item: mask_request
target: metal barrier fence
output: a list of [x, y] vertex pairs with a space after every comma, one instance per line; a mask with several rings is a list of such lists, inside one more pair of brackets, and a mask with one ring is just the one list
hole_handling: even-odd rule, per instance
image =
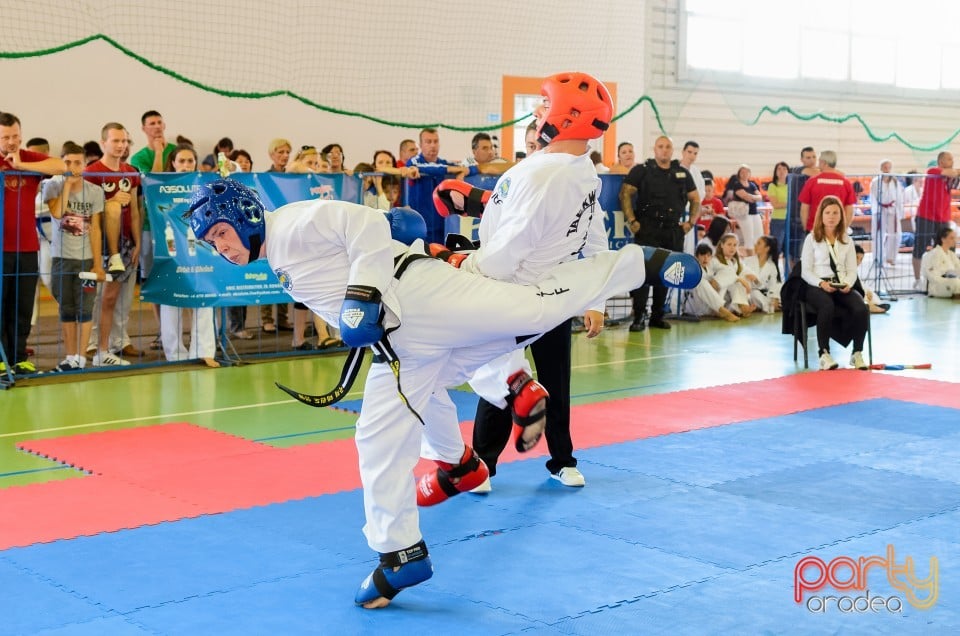
[[[119, 285], [108, 348], [133, 369], [214, 360], [216, 364], [337, 349], [336, 331], [304, 310], [290, 307], [290, 302], [261, 302], [258, 293], [272, 299], [261, 272], [258, 285], [236, 285], [266, 290], [252, 294], [249, 304], [231, 303], [220, 276], [193, 276], [215, 281], [213, 292], [178, 289], [171, 271], [201, 273], [205, 270], [183, 259], [195, 259], [199, 244], [182, 223], [174, 234], [171, 219], [178, 219], [194, 187], [182, 179], [206, 179], [199, 174], [162, 174], [142, 175], [145, 226], [139, 262], [129, 264], [130, 273]], [[90, 220], [54, 219], [40, 193], [34, 201], [24, 201], [18, 188], [36, 173], [8, 171], [4, 173], [5, 193], [0, 193], [0, 209], [4, 209], [4, 196], [16, 196], [13, 219], [5, 218], [0, 230], [0, 242], [8, 234], [0, 274], [0, 325], [4, 334], [0, 342], [0, 386], [13, 386], [15, 365], [27, 361], [16, 377], [34, 377], [55, 370], [66, 354], [66, 340], [76, 339], [86, 364], [79, 374], [118, 369], [114, 365], [94, 366], [104, 285], [64, 275], [57, 232], [80, 236], [88, 234]], [[919, 174], [861, 174], [846, 176], [861, 186], [851, 229], [854, 239], [866, 253], [860, 273], [865, 286], [885, 298], [918, 291], [914, 267], [915, 215], [925, 179], [936, 177]], [[359, 202], [373, 200], [370, 179], [381, 173], [362, 173], [355, 175], [282, 175], [280, 183], [263, 188], [266, 173], [235, 175], [261, 188], [270, 208], [306, 198], [337, 198]], [[432, 192], [441, 177], [403, 180], [403, 201], [430, 217], [427, 224], [440, 223], [442, 233], [454, 232], [476, 239], [478, 220], [464, 217], [438, 219], [433, 213]], [[798, 195], [806, 178], [791, 173], [788, 178], [788, 207], [783, 224], [771, 228], [783, 246], [785, 276], [798, 256], [805, 233], [800, 223]], [[603, 182], [600, 204], [605, 213], [610, 248], [617, 249], [632, 239], [618, 204], [622, 175], [600, 175]], [[67, 288], [74, 290], [81, 305], [94, 299], [89, 331], [61, 311]], [[630, 316], [631, 300], [626, 296], [610, 299], [607, 305], [608, 316], [615, 320]], [[493, 189], [497, 177], [479, 176], [466, 179], [480, 188]], [[40, 250], [34, 251], [26, 234], [35, 227]], [[193, 293], [197, 298], [215, 296], [216, 301], [182, 301]], [[956, 202], [951, 209], [954, 222], [960, 219]], [[117, 177], [115, 172], [85, 175]], [[165, 278], [168, 286], [154, 284]], [[79, 253], [80, 260], [92, 255]]]
[[[886, 299], [895, 299], [898, 294], [924, 293], [918, 255], [929, 249], [931, 232], [918, 236], [917, 209], [927, 181], [944, 179], [940, 176], [914, 173], [845, 174], [858, 194], [850, 230], [851, 237], [865, 252], [860, 268], [860, 278], [865, 287]], [[784, 226], [784, 244], [785, 276], [791, 265], [799, 259], [802, 243], [806, 233], [801, 223], [799, 195], [807, 177], [791, 173], [788, 177], [788, 195], [787, 216]], [[960, 205], [955, 198], [950, 203], [950, 223], [957, 224], [960, 220]]]
[[[145, 222], [138, 262], [128, 262], [127, 276], [116, 284], [119, 289], [112, 317], [107, 349], [126, 364], [122, 371], [211, 361], [222, 366], [261, 358], [303, 355], [308, 352], [335, 351], [341, 347], [335, 329], [303, 310], [282, 302], [262, 302], [280, 286], [268, 269], [256, 274], [225, 265], [226, 273], [211, 274], [207, 249], [188, 232], [180, 217], [196, 184], [214, 176], [198, 173], [155, 173], [140, 176], [141, 217]], [[41, 190], [38, 198], [27, 202], [18, 195], [11, 231], [22, 237], [28, 229], [36, 234], [40, 249], [20, 249], [13, 255], [36, 259], [37, 266], [25, 270], [17, 260], [6, 256], [0, 269], [2, 288], [11, 292], [0, 297], [0, 322], [24, 342], [18, 349], [16, 338], [0, 341], [0, 387], [11, 387], [17, 379], [54, 377], [68, 354], [67, 341], [77, 342], [76, 355], [83, 359], [83, 367], [66, 372], [86, 375], [121, 368], [98, 358], [99, 325], [105, 320], [100, 306], [106, 284], [80, 280], [75, 271], [63, 276], [63, 244], [56, 235], [89, 236], [92, 220], [56, 219], [47, 208]], [[308, 198], [336, 198], [363, 203], [368, 179], [381, 173], [362, 173], [355, 175], [272, 175], [257, 173], [234, 176], [260, 189], [269, 208]], [[606, 212], [609, 243], [615, 250], [631, 240], [617, 198], [622, 177], [605, 175], [601, 206]], [[403, 201], [433, 217], [433, 178], [403, 181]], [[476, 238], [478, 219], [456, 217], [443, 220], [444, 230]], [[86, 313], [72, 306], [73, 314], [65, 314], [61, 303], [68, 288], [83, 300], [92, 297], [96, 302]], [[613, 319], [629, 313], [629, 297], [610, 300], [607, 310]], [[243, 296], [233, 288], [254, 287], [249, 304], [237, 304], [229, 299]], [[467, 179], [474, 185], [492, 190], [497, 178], [477, 176]], [[229, 276], [256, 280], [256, 285], [230, 285]], [[5, 180], [39, 174], [5, 171]], [[85, 177], [117, 177], [116, 173], [85, 173]], [[89, 263], [92, 253], [72, 254]], [[212, 288], [190, 286], [205, 279]], [[280, 179], [265, 188], [263, 180]], [[275, 289], [263, 281], [269, 276]], [[29, 314], [25, 313], [25, 302], [31, 305]], [[18, 362], [27, 364], [13, 372]]]
[[[93, 207], [103, 208], [103, 199], [95, 197], [101, 186], [82, 190], [60, 214], [51, 214], [43, 193], [63, 190], [51, 186], [64, 179], [20, 171], [7, 171], [3, 173], [6, 189], [0, 193], [0, 210], [10, 209], [0, 229], [0, 243], [7, 234], [0, 274], [0, 388], [12, 387], [17, 379], [54, 376], [58, 370], [82, 374], [193, 363], [216, 366], [259, 357], [297, 355], [319, 348], [308, 339], [327, 332], [327, 327], [307, 311], [288, 307], [289, 303], [263, 304], [255, 297], [250, 305], [182, 307], [185, 295], [172, 288], [166, 296], [145, 297], [149, 284], [170, 277], [159, 264], [168, 259], [171, 271], [206, 269], [189, 264], [205, 247], [193, 237], [186, 236], [186, 225], [178, 219], [190, 197], [182, 186], [168, 186], [169, 202], [149, 193], [140, 199], [140, 218], [145, 220], [139, 259], [134, 253], [132, 240], [123, 247], [127, 271], [109, 284], [79, 278], [79, 271], [89, 271], [94, 254], [89, 239], [94, 227], [103, 234], [103, 214], [94, 222]], [[300, 185], [304, 197], [332, 198], [333, 189], [320, 185], [309, 175], [282, 175], [285, 185]], [[329, 175], [321, 180], [341, 182], [335, 191], [359, 202], [360, 177]], [[107, 349], [125, 364], [116, 365], [109, 356], [99, 356], [100, 324], [111, 322]], [[166, 173], [138, 177], [148, 184], [152, 178], [201, 179], [201, 173], [175, 175]], [[107, 303], [117, 296], [109, 321], [101, 309], [105, 290], [114, 286]], [[22, 185], [42, 179], [36, 198], [23, 196]], [[79, 354], [82, 366], [79, 370], [63, 364], [71, 353]], [[117, 173], [85, 173], [83, 179], [101, 177], [118, 180]], [[263, 330], [268, 315], [278, 314], [274, 330]], [[128, 191], [136, 182], [136, 177], [115, 186]], [[179, 221], [177, 237], [172, 232], [171, 219]], [[335, 345], [333, 331], [325, 345]], [[256, 278], [267, 278], [266, 267]], [[178, 244], [183, 252], [176, 263]], [[274, 200], [272, 207], [288, 202]], [[249, 271], [238, 276], [250, 278]]]

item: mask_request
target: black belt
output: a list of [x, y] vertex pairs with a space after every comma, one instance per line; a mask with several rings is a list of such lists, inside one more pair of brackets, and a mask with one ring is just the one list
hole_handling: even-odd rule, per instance
[[[277, 382], [276, 386], [300, 402], [316, 408], [330, 406], [341, 400], [349, 391], [358, 376], [366, 351], [366, 347], [355, 347], [350, 349], [338, 383], [332, 391], [318, 395], [312, 395], [293, 390]], [[370, 346], [374, 352], [373, 363], [388, 363], [397, 381], [397, 390], [402, 402], [418, 420], [423, 425], [422, 417], [409, 404], [400, 384], [400, 361], [389, 342], [387, 335], [400, 326], [397, 325], [386, 332], [380, 341]], [[426, 254], [402, 254], [394, 258], [394, 277], [399, 279], [413, 261], [432, 257]], [[384, 313], [382, 309], [380, 318], [382, 322]]]

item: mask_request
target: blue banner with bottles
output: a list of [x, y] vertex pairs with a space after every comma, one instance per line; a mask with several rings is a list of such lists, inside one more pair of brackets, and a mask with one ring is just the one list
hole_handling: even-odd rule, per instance
[[[153, 173], [144, 175], [142, 183], [145, 205], [153, 235], [153, 266], [141, 289], [142, 300], [154, 303], [184, 307], [209, 307], [285, 303], [291, 301], [265, 260], [258, 260], [244, 267], [236, 267], [215, 253], [211, 247], [193, 235], [183, 216], [194, 193], [200, 185], [218, 179], [216, 173]], [[268, 210], [273, 210], [287, 203], [317, 198], [357, 201], [359, 197], [359, 179], [339, 174], [236, 173], [230, 177], [257, 190]]]
[[[154, 243], [154, 263], [141, 291], [142, 299], [154, 303], [186, 307], [205, 307], [285, 303], [291, 301], [264, 260], [239, 268], [226, 262], [205, 243], [192, 235], [183, 216], [198, 185], [217, 179], [216, 173], [188, 173], [151, 173], [143, 176], [142, 187]], [[360, 178], [339, 174], [236, 173], [230, 177], [257, 190], [267, 209], [272, 210], [291, 202], [312, 199], [331, 199], [358, 202], [362, 199]], [[604, 212], [610, 249], [618, 249], [632, 240], [619, 206], [619, 193], [623, 175], [600, 175], [602, 183], [600, 204]], [[479, 219], [455, 216], [444, 220], [444, 230], [478, 240]], [[474, 176], [466, 180], [474, 186], [493, 190], [499, 177]]]

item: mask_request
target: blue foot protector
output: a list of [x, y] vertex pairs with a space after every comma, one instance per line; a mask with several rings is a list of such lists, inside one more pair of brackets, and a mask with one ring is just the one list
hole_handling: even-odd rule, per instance
[[418, 584], [431, 578], [433, 574], [432, 564], [425, 544], [422, 540], [418, 543], [403, 550], [380, 554], [380, 564], [362, 583], [355, 597], [355, 603], [367, 609], [377, 609], [386, 607], [401, 590]]
[[644, 246], [643, 250], [646, 258], [646, 280], [651, 282], [657, 279], [666, 287], [684, 289], [692, 289], [698, 285], [702, 277], [702, 270], [696, 258], [689, 254]]

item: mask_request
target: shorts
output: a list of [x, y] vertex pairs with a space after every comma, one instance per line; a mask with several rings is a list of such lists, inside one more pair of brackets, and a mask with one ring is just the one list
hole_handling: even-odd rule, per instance
[[54, 257], [51, 262], [51, 291], [59, 306], [59, 315], [61, 322], [90, 322], [92, 319], [94, 302], [96, 297], [97, 285], [96, 281], [86, 280], [80, 280], [78, 273], [91, 270], [93, 259], [66, 259]]

